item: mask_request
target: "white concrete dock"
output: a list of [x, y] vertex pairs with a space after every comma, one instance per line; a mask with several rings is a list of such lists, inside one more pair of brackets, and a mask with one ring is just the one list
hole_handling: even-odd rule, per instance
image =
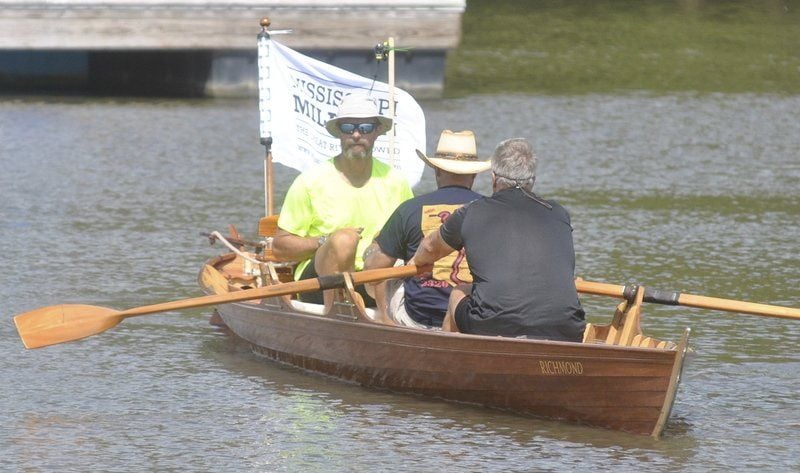
[[[430, 70], [423, 72], [422, 88], [441, 88], [445, 53], [459, 44], [461, 32], [461, 17], [466, 6], [464, 0], [345, 0], [336, 2], [317, 0], [285, 0], [275, 2], [248, 0], [0, 0], [0, 87], [14, 76], [14, 63], [25, 62], [24, 75], [42, 68], [47, 60], [60, 52], [90, 55], [95, 65], [113, 55], [132, 53], [140, 59], [151, 53], [205, 57], [210, 67], [207, 90], [213, 95], [249, 89], [255, 83], [248, 76], [249, 63], [254, 60], [260, 18], [269, 17], [272, 22], [271, 30], [292, 29], [294, 33], [274, 38], [289, 46], [352, 69], [362, 61], [353, 59], [367, 54], [376, 43], [392, 36], [397, 45], [414, 48], [404, 72], [398, 70], [398, 82], [414, 88], [412, 61], [417, 60], [421, 67], [438, 69], [438, 79], [431, 80]], [[125, 62], [114, 61], [114, 68], [100, 67], [107, 79], [111, 69], [118, 68]], [[224, 70], [225, 68], [246, 67], [239, 73]], [[98, 69], [86, 68], [89, 77]]]
[[346, 49], [369, 47], [377, 39], [393, 35], [399, 43], [417, 48], [446, 49], [456, 47], [460, 36], [460, 18], [465, 6], [465, 0], [346, 0], [342, 1], [302, 0], [271, 2], [248, 0], [52, 0], [0, 0], [0, 49], [82, 49], [93, 50], [128, 49], [252, 49], [254, 44], [253, 36], [259, 31], [258, 22], [261, 17], [270, 17], [274, 29], [292, 28], [295, 34], [284, 36], [281, 40], [291, 47], [303, 49], [335, 48]]

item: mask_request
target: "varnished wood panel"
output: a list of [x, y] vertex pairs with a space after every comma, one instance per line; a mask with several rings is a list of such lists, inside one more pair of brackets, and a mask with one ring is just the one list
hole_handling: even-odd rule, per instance
[[[343, 321], [275, 310], [266, 313], [261, 309], [235, 304], [222, 309], [223, 317], [232, 330], [258, 347], [260, 352], [271, 358], [368, 386], [476, 404], [539, 416], [567, 420], [642, 434], [651, 434], [663, 408], [676, 351], [536, 341], [437, 333]], [[582, 374], [574, 376], [543, 374], [539, 362], [554, 360], [581, 363]]]

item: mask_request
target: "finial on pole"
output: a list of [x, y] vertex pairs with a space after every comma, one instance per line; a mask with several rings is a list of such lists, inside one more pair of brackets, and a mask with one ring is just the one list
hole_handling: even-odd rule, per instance
[[279, 35], [292, 33], [293, 31], [292, 29], [270, 30], [267, 29], [271, 26], [271, 21], [269, 17], [263, 17], [259, 22], [261, 28], [261, 32], [259, 33], [259, 37], [264, 37], [269, 39], [271, 35], [277, 34]]

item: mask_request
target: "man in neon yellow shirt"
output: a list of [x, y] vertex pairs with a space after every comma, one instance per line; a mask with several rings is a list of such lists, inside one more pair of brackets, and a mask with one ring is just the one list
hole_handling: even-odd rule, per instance
[[[330, 135], [340, 138], [342, 153], [297, 177], [286, 195], [278, 222], [278, 229], [273, 241], [273, 252], [278, 259], [301, 261], [295, 273], [295, 279], [304, 279], [341, 272], [363, 269], [363, 252], [397, 206], [414, 195], [403, 176], [371, 155], [376, 138], [391, 129], [392, 120], [379, 114], [377, 106], [373, 99], [365, 95], [351, 94], [342, 100], [336, 117], [325, 124]], [[300, 296], [306, 302], [324, 303], [329, 309], [332, 303], [332, 291], [325, 291], [324, 300], [318, 293], [304, 294]], [[362, 288], [358, 288], [368, 305], [372, 301]]]

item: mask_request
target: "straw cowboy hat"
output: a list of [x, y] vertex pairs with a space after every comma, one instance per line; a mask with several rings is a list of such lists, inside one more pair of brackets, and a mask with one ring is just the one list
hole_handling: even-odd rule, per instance
[[378, 134], [383, 134], [391, 129], [393, 120], [388, 117], [381, 116], [378, 109], [378, 105], [373, 98], [366, 95], [358, 94], [349, 94], [343, 98], [339, 106], [338, 112], [336, 117], [326, 122], [325, 127], [330, 134], [335, 137], [340, 137], [341, 133], [338, 127], [339, 120], [344, 118], [353, 119], [359, 119], [376, 118], [381, 126]]
[[444, 130], [440, 136], [436, 150], [435, 157], [428, 157], [419, 150], [416, 150], [417, 155], [428, 165], [456, 174], [476, 174], [491, 168], [491, 160], [482, 161], [478, 160], [475, 134], [471, 131], [464, 131], [454, 132], [450, 130]]

